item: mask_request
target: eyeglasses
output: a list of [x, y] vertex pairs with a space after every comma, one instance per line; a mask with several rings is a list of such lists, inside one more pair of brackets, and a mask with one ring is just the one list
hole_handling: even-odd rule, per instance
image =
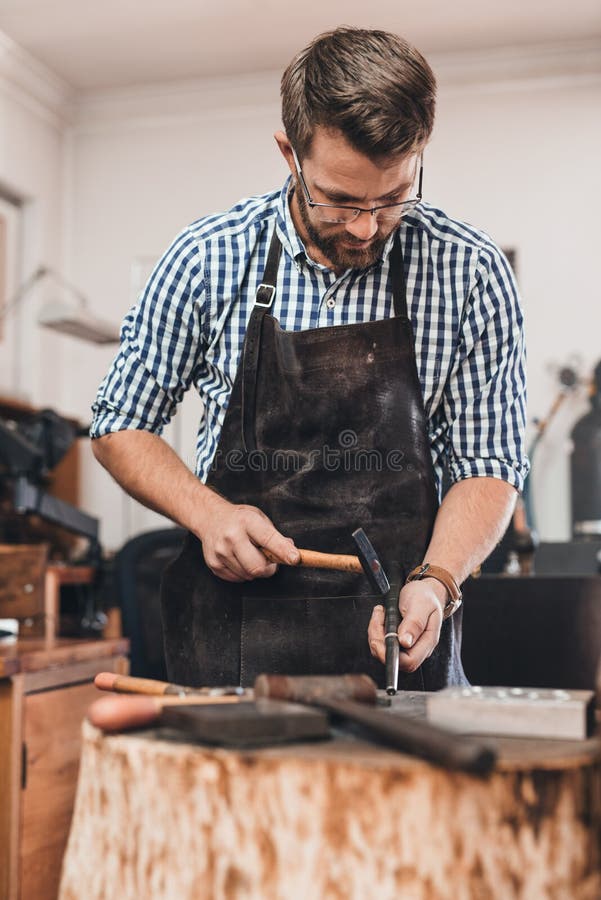
[[403, 215], [415, 207], [422, 200], [423, 170], [423, 156], [419, 160], [418, 187], [416, 197], [397, 203], [388, 204], [367, 208], [321, 203], [312, 200], [295, 150], [291, 147], [297, 171], [307, 203], [321, 221], [336, 224], [350, 223], [356, 220], [362, 213], [366, 212], [373, 216], [379, 221], [398, 222]]

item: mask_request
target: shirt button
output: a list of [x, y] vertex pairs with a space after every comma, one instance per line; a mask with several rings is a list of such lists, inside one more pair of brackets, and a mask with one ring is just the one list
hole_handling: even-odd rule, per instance
[[329, 297], [326, 301], [326, 306], [330, 309], [331, 309], [335, 308], [336, 304], [336, 299], [335, 301], [334, 297]]

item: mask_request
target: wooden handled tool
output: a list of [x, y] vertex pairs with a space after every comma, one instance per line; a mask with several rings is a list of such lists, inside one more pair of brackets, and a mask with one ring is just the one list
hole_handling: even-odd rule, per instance
[[[299, 549], [300, 559], [295, 563], [286, 563], [289, 565], [312, 568], [336, 570], [337, 571], [347, 571], [357, 573], [363, 573], [363, 569], [359, 557], [350, 555], [324, 553], [316, 551], [304, 549]], [[261, 551], [270, 562], [281, 564], [281, 561], [277, 558], [266, 548], [262, 547]]]
[[[347, 571], [359, 574], [365, 574], [376, 591], [381, 594], [385, 594], [390, 589], [390, 585], [374, 550], [367, 538], [363, 529], [358, 529], [352, 534], [359, 550], [360, 556], [327, 553], [311, 550], [298, 548], [299, 558], [296, 563], [286, 563], [287, 565], [341, 571]], [[265, 547], [260, 547], [261, 551], [270, 562], [281, 564], [280, 560]]]
[[[259, 675], [255, 682], [254, 689], [255, 698], [270, 698], [314, 705], [361, 725], [372, 733], [403, 752], [414, 755], [447, 768], [458, 769], [475, 774], [484, 775], [490, 772], [495, 762], [495, 753], [490, 747], [474, 739], [454, 734], [425, 722], [397, 714], [390, 710], [371, 708], [367, 704], [376, 702], [376, 685], [367, 675], [297, 677], [272, 675]], [[363, 702], [356, 702], [359, 696]]]
[[129, 694], [140, 694], [158, 696], [170, 695], [181, 696], [185, 695], [214, 697], [228, 695], [241, 696], [245, 693], [244, 689], [238, 686], [217, 687], [213, 688], [208, 687], [194, 688], [156, 680], [129, 676], [119, 675], [112, 672], [101, 672], [96, 675], [94, 681], [96, 687], [101, 690]]
[[95, 686], [100, 690], [130, 695], [118, 697], [107, 697], [97, 700], [90, 706], [87, 715], [92, 724], [104, 731], [113, 732], [149, 726], [158, 720], [164, 707], [168, 706], [236, 703], [252, 699], [252, 691], [246, 690], [238, 686], [194, 688], [156, 680], [121, 675], [111, 672], [100, 672], [94, 678]]
[[204, 696], [196, 694], [188, 694], [183, 696], [130, 695], [126, 696], [105, 696], [93, 702], [87, 712], [87, 717], [94, 726], [106, 732], [116, 732], [150, 726], [158, 720], [164, 708], [169, 706], [231, 704], [246, 702], [236, 695], [212, 696]]
[[[378, 593], [385, 594], [390, 587], [379, 561], [362, 529], [359, 529], [352, 534], [360, 550], [360, 556], [328, 553], [298, 548], [299, 560], [294, 563], [286, 563], [287, 565], [350, 572], [367, 575], [369, 581]], [[261, 551], [270, 562], [282, 564], [280, 560], [265, 547], [260, 547]], [[371, 548], [371, 555], [367, 556], [367, 547]], [[361, 544], [361, 538], [365, 543]]]

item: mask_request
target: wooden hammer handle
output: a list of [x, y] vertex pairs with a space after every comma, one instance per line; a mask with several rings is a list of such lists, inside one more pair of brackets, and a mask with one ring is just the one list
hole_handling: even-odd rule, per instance
[[[296, 566], [360, 573], [364, 571], [358, 556], [339, 554], [332, 554], [304, 549], [299, 549], [300, 558], [298, 562], [291, 564]], [[275, 563], [282, 564], [279, 560], [265, 548], [261, 548], [261, 550], [268, 560]]]
[[226, 696], [230, 695], [241, 696], [248, 692], [237, 686], [209, 687], [203, 687], [195, 688], [152, 679], [121, 675], [111, 672], [100, 672], [95, 677], [94, 682], [96, 687], [100, 690], [126, 694], [157, 696], [180, 696], [188, 695], [195, 697], [205, 697], [214, 698], [218, 696]]
[[107, 672], [101, 672], [96, 675], [95, 680], [95, 686], [101, 690], [122, 693], [128, 693], [158, 696], [174, 692], [169, 690], [170, 684], [162, 681], [123, 675]]

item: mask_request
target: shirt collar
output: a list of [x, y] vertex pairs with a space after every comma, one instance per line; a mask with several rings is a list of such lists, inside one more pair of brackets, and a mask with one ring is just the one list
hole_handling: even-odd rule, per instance
[[[295, 261], [299, 265], [305, 261], [318, 268], [326, 268], [313, 261], [309, 256], [303, 243], [295, 228], [290, 209], [289, 198], [291, 194], [292, 179], [289, 175], [277, 199], [277, 217], [276, 228], [283, 247]], [[370, 268], [381, 266], [388, 256], [391, 250], [396, 234], [395, 230], [388, 239], [384, 247], [382, 255]]]
[[296, 230], [293, 222], [288, 199], [291, 189], [292, 178], [289, 176], [284, 184], [277, 201], [277, 219], [276, 226], [279, 237], [283, 247], [295, 261], [300, 262], [307, 258], [305, 247]]

